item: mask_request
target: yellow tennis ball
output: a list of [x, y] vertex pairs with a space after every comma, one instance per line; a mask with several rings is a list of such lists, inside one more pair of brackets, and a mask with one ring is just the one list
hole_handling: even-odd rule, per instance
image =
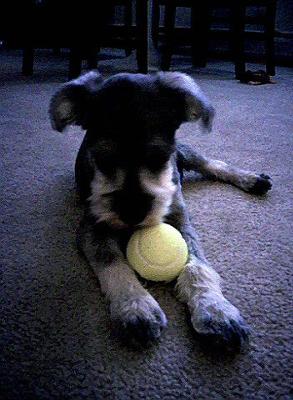
[[157, 281], [170, 281], [177, 277], [184, 267], [187, 261], [188, 255], [187, 245], [180, 232], [170, 225], [165, 223], [154, 226], [138, 229], [131, 237], [128, 243], [126, 254], [129, 262], [132, 267], [139, 275], [148, 280]]

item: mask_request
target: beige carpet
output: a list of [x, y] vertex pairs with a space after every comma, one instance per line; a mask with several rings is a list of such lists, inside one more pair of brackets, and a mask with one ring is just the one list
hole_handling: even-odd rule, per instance
[[[240, 310], [252, 328], [251, 343], [248, 351], [235, 357], [206, 354], [193, 335], [184, 306], [177, 302], [170, 285], [150, 285], [150, 290], [162, 306], [169, 320], [169, 324], [159, 344], [142, 352], [125, 349], [110, 334], [107, 306], [92, 272], [78, 255], [75, 246], [75, 232], [78, 216], [75, 204], [73, 166], [82, 135], [76, 127], [64, 135], [52, 132], [47, 113], [49, 99], [60, 83], [66, 79], [66, 61], [61, 57], [54, 60], [48, 52], [37, 54], [36, 75], [32, 78], [22, 78], [19, 73], [21, 60], [18, 52], [1, 53], [0, 123], [1, 137], [1, 209], [1, 279], [0, 398], [4, 400], [48, 399], [109, 399], [113, 400], [128, 399], [179, 399], [261, 399], [292, 400], [293, 336], [292, 322], [293, 210], [293, 71], [278, 67], [275, 85], [253, 86], [242, 85], [233, 79], [233, 65], [213, 63], [206, 69], [194, 71], [183, 61], [178, 69], [192, 74], [212, 100], [217, 110], [214, 132], [206, 137], [190, 124], [181, 127], [178, 136], [205, 154], [272, 177], [273, 189], [265, 198], [256, 198], [224, 184], [198, 181], [188, 174], [185, 186], [186, 197], [193, 223], [199, 233], [208, 259], [222, 276], [225, 294]], [[101, 70], [107, 75], [123, 70], [134, 70], [133, 57], [126, 61], [118, 55], [115, 59], [101, 61]]]

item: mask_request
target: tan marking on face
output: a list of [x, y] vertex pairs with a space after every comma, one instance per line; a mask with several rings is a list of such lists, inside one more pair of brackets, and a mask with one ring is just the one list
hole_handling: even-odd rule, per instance
[[109, 179], [103, 174], [98, 170], [96, 170], [94, 178], [91, 184], [92, 194], [88, 199], [90, 203], [90, 208], [92, 213], [96, 218], [98, 222], [106, 222], [113, 226], [121, 228], [126, 226], [119, 218], [117, 214], [111, 210], [110, 199], [104, 196], [114, 191], [121, 189], [123, 184], [124, 178], [124, 174], [122, 170], [118, 170], [114, 179]]
[[142, 169], [140, 173], [140, 181], [143, 189], [154, 196], [154, 199], [152, 209], [142, 223], [138, 224], [141, 226], [148, 226], [155, 225], [161, 223], [164, 217], [168, 213], [176, 188], [176, 186], [172, 180], [173, 172], [173, 167], [171, 162], [169, 161], [166, 166], [166, 167], [159, 175], [153, 174], [147, 169]]

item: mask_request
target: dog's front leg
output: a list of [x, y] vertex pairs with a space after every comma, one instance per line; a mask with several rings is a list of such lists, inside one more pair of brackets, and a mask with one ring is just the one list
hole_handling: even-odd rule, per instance
[[224, 296], [221, 290], [219, 276], [208, 263], [199, 244], [196, 233], [190, 223], [185, 210], [184, 202], [182, 196], [178, 200], [178, 194], [173, 205], [173, 209], [166, 221], [171, 224], [180, 231], [188, 246], [189, 254], [189, 259], [187, 265], [178, 278], [177, 285], [178, 295], [180, 300], [187, 304], [191, 315], [191, 322], [196, 332], [202, 336], [206, 343], [212, 347], [221, 347], [238, 351], [247, 340], [249, 331], [247, 326], [236, 307], [231, 304]]
[[190, 311], [192, 324], [195, 330], [205, 341], [207, 345], [218, 348], [220, 347], [238, 351], [247, 340], [249, 329], [240, 314], [238, 309], [229, 302], [224, 296], [220, 287], [220, 280], [218, 275], [210, 266], [193, 255], [191, 250], [190, 258], [184, 270], [179, 277], [177, 283], [178, 294], [181, 301], [187, 304]]
[[159, 338], [162, 330], [168, 324], [165, 315], [156, 301], [142, 286], [138, 280], [133, 270], [128, 266], [125, 258], [119, 247], [117, 233], [108, 228], [104, 225], [94, 224], [89, 218], [85, 218], [82, 222], [78, 234], [78, 246], [85, 256], [99, 280], [102, 292], [104, 293], [110, 304], [110, 312], [114, 330], [118, 333], [122, 340], [133, 345], [145, 345]]

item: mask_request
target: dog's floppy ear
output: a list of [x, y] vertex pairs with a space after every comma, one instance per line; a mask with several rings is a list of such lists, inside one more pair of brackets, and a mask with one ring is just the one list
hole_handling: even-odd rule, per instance
[[50, 105], [49, 111], [52, 127], [61, 133], [67, 125], [80, 125], [83, 129], [87, 129], [87, 114], [92, 96], [98, 91], [102, 81], [101, 75], [96, 72], [92, 71], [82, 75], [76, 79], [62, 85], [52, 98]]
[[188, 75], [183, 73], [177, 72], [160, 72], [158, 74], [160, 82], [162, 85], [177, 92], [179, 95], [183, 96], [185, 107], [186, 117], [186, 121], [195, 121], [199, 119], [201, 120], [203, 129], [210, 132], [212, 129], [212, 125], [215, 112], [213, 107], [210, 102], [192, 78]]

